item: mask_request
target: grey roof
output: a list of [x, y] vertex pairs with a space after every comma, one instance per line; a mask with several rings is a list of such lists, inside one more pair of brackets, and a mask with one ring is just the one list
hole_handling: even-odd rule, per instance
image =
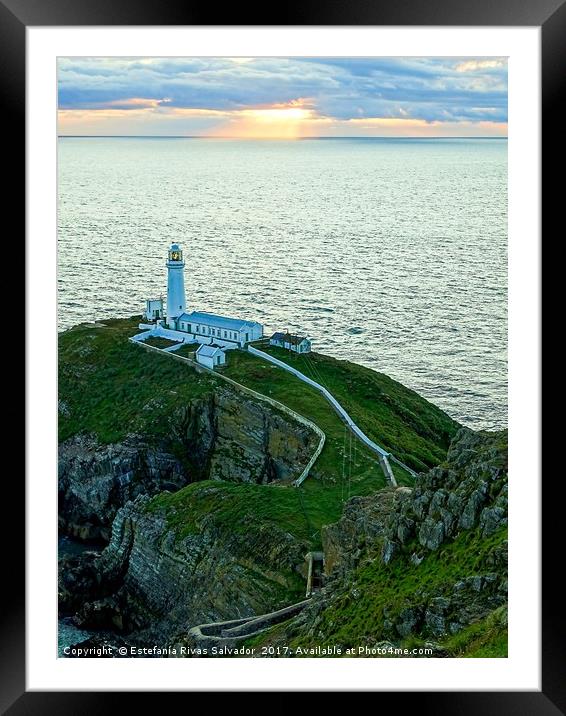
[[197, 350], [196, 353], [199, 355], [207, 357], [214, 357], [218, 353], [223, 353], [222, 349], [217, 346], [213, 345], [209, 345], [201, 344]]
[[288, 333], [276, 332], [271, 337], [271, 339], [277, 340], [289, 343], [296, 345], [300, 344], [304, 340], [308, 340], [307, 336], [302, 336]]
[[178, 320], [226, 329], [237, 331], [247, 327], [251, 327], [261, 325], [256, 322], [222, 316], [213, 313], [199, 312], [195, 311], [190, 313], [184, 313], [178, 317]]

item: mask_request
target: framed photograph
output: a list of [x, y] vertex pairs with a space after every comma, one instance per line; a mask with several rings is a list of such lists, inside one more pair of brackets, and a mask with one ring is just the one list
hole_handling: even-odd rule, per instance
[[[23, 149], [25, 108], [26, 305], [27, 389], [25, 552], [9, 550], [24, 585], [4, 614], [2, 708], [8, 713], [100, 713], [109, 691], [369, 691], [418, 696], [421, 711], [556, 714], [566, 709], [559, 594], [541, 581], [542, 528], [547, 546], [561, 543], [551, 505], [542, 510], [540, 411], [541, 108], [547, 128], [560, 117], [556, 104], [564, 69], [564, 4], [556, 1], [469, 6], [454, 2], [367, 9], [362, 2], [324, 10], [304, 5], [283, 19], [225, 15], [220, 25], [200, 9], [123, 2], [111, 7], [1, 0], [3, 85]], [[563, 137], [556, 128], [544, 168], [557, 171]], [[22, 199], [20, 183], [12, 182], [7, 207]], [[10, 480], [11, 504], [22, 498], [22, 484]], [[24, 544], [16, 527], [9, 544]]]

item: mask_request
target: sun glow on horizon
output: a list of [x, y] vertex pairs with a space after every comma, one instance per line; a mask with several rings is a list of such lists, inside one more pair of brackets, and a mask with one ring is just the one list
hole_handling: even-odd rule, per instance
[[[157, 100], [142, 98], [132, 98], [126, 100], [109, 102], [103, 107], [87, 109], [61, 109], [58, 114], [58, 134], [63, 135], [86, 135], [103, 136], [107, 135], [162, 136], [194, 136], [216, 138], [265, 139], [297, 139], [324, 136], [378, 137], [507, 136], [507, 123], [485, 120], [458, 122], [419, 119], [404, 116], [394, 117], [362, 117], [338, 119], [320, 114], [311, 100], [300, 98], [290, 102], [250, 108], [223, 110], [199, 108], [172, 107], [168, 98]], [[126, 131], [135, 127], [136, 132]], [[164, 131], [154, 132], [157, 127]]]
[[507, 132], [507, 58], [498, 56], [456, 57], [358, 58], [336, 57], [239, 57], [138, 57], [58, 58], [58, 134], [77, 136], [186, 136], [224, 138], [288, 139], [316, 137], [443, 136], [505, 136]]
[[314, 110], [306, 105], [299, 99], [287, 105], [277, 105], [259, 108], [238, 110], [232, 113], [228, 120], [211, 132], [211, 136], [229, 136], [245, 138], [284, 138], [288, 139], [312, 136], [308, 123], [319, 118]]

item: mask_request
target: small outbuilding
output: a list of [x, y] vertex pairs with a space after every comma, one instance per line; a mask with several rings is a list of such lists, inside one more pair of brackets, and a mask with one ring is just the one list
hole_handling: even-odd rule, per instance
[[217, 366], [225, 364], [226, 360], [225, 352], [219, 347], [215, 345], [205, 344], [201, 344], [196, 352], [196, 359], [198, 363], [212, 370]]
[[146, 309], [144, 315], [145, 319], [152, 321], [155, 321], [164, 318], [163, 300], [161, 298], [157, 299], [146, 299]]
[[311, 351], [311, 342], [307, 337], [294, 334], [279, 332], [275, 332], [270, 339], [270, 345], [273, 345], [287, 349], [297, 353], [307, 353]]

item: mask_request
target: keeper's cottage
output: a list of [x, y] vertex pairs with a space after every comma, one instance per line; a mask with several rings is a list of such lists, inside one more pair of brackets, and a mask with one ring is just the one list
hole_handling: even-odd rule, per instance
[[[165, 313], [162, 299], [147, 299], [146, 304], [145, 319], [156, 323], [182, 336], [174, 336], [184, 340], [228, 348], [244, 347], [247, 343], [263, 338], [263, 325], [257, 322], [239, 318], [228, 317], [201, 311], [187, 312], [186, 306], [184, 280], [184, 271], [185, 263], [182, 250], [178, 243], [173, 243], [169, 249], [166, 264], [168, 273], [167, 288], [167, 300]], [[205, 357], [218, 360], [218, 354]]]

